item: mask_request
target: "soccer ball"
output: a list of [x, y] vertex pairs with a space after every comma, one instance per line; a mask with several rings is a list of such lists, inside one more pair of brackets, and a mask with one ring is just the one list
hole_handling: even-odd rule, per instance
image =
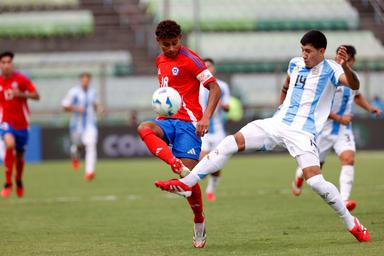
[[158, 115], [163, 116], [170, 116], [176, 114], [179, 110], [181, 106], [182, 101], [181, 97], [178, 92], [174, 89], [170, 87], [161, 87], [155, 91], [152, 97], [152, 107], [153, 109]]

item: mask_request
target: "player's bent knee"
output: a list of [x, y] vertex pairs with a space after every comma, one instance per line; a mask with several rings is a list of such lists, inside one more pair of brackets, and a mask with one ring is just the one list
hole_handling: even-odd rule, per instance
[[340, 157], [340, 158], [342, 165], [354, 165], [354, 153], [352, 152], [346, 152], [348, 153], [343, 153]]
[[237, 132], [234, 136], [238, 149], [239, 152], [245, 150], [245, 139], [242, 133], [241, 132]]

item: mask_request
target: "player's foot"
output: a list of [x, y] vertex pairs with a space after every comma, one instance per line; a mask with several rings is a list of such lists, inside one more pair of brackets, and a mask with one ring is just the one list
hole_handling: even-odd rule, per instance
[[1, 193], [1, 197], [5, 198], [9, 197], [12, 191], [12, 184], [5, 183], [4, 187], [1, 192], [0, 195]]
[[16, 193], [19, 198], [22, 198], [24, 194], [24, 189], [22, 181], [20, 180], [21, 181], [16, 181]]
[[173, 172], [177, 174], [182, 178], [186, 176], [190, 173], [190, 170], [184, 165], [180, 159], [176, 158], [175, 157], [172, 161], [171, 166]]
[[195, 223], [194, 226], [193, 246], [196, 248], [204, 248], [204, 247], [206, 243], [206, 237], [205, 222], [201, 223]]
[[90, 173], [86, 173], [84, 177], [84, 180], [87, 181], [92, 181], [95, 177], [95, 172], [88, 172]]
[[292, 187], [291, 188], [292, 192], [295, 196], [299, 196], [300, 195], [302, 191], [302, 187], [304, 179], [301, 177], [295, 177], [295, 179], [292, 183]]
[[215, 201], [216, 200], [216, 196], [215, 193], [211, 192], [207, 192], [206, 195], [207, 202], [208, 201]]
[[353, 200], [345, 200], [344, 203], [346, 207], [350, 212], [354, 210], [357, 205], [355, 201]]
[[360, 242], [368, 242], [370, 239], [370, 235], [368, 229], [366, 228], [361, 224], [360, 224], [359, 220], [355, 217], [354, 222], [355, 222], [355, 226], [350, 230], [348, 231]]
[[192, 192], [192, 188], [183, 183], [177, 179], [170, 179], [172, 180], [162, 181], [156, 181], [154, 184], [162, 190], [168, 191], [168, 192], [177, 194], [178, 195], [182, 196], [187, 197], [191, 196]]
[[72, 167], [74, 171], [77, 171], [79, 167], [80, 163], [79, 165], [79, 159], [77, 158], [72, 158], [71, 163], [72, 161]]

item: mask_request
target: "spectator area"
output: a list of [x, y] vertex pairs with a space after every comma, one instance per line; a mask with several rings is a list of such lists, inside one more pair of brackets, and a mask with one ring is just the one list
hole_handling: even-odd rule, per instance
[[1, 8], [12, 9], [31, 9], [44, 8], [48, 9], [53, 8], [74, 8], [78, 6], [79, 4], [79, 0], [1, 0], [0, 3], [0, 10]]
[[86, 10], [69, 10], [65, 11], [45, 11], [23, 12], [5, 12], [0, 14], [0, 38], [14, 38], [37, 37], [49, 37], [72, 36], [82, 36], [91, 34], [94, 29], [94, 19], [92, 13]]
[[[341, 29], [346, 30], [358, 28], [359, 18], [357, 11], [345, 0], [325, 0], [321, 1], [315, 0], [215, 0], [205, 0], [200, 2], [201, 11], [199, 14], [201, 21], [200, 26], [203, 31], [227, 31], [238, 30], [242, 31], [255, 30], [290, 30], [311, 29], [311, 28], [332, 30], [333, 29]], [[189, 31], [193, 28], [194, 22], [194, 13], [193, 15], [194, 4], [194, 0], [169, 0], [169, 17], [179, 22], [185, 31]], [[165, 15], [163, 0], [140, 0], [141, 4], [147, 7], [147, 12], [154, 17], [158, 21], [164, 19]]]

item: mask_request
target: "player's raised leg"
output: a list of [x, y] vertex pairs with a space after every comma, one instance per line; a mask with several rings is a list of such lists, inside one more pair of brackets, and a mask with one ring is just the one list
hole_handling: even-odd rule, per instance
[[354, 158], [355, 154], [353, 150], [349, 150], [342, 152], [339, 156], [342, 165], [339, 179], [340, 191], [341, 197], [345, 204], [348, 210], [351, 211], [356, 207], [356, 203], [355, 201], [350, 199], [350, 196], [353, 184], [354, 178]]
[[167, 144], [163, 139], [164, 133], [162, 129], [159, 125], [154, 122], [147, 121], [140, 124], [137, 130], [141, 138], [146, 145], [149, 151], [155, 156], [159, 158], [168, 164], [174, 172], [184, 177], [189, 171], [189, 169], [183, 165], [182, 161], [174, 156]]

